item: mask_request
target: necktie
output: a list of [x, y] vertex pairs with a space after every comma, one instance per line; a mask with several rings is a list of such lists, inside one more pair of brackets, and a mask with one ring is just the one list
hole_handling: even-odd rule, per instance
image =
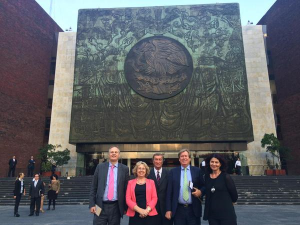
[[111, 165], [111, 168], [109, 176], [108, 190], [108, 194], [107, 197], [109, 201], [113, 199], [114, 195], [114, 172], [113, 170], [115, 166], [113, 165]]
[[187, 174], [187, 168], [185, 168], [184, 171], [184, 175], [183, 190], [183, 199], [187, 202], [189, 199], [188, 185]]
[[160, 181], [161, 177], [160, 176], [159, 171], [157, 171], [157, 184], [160, 185]]

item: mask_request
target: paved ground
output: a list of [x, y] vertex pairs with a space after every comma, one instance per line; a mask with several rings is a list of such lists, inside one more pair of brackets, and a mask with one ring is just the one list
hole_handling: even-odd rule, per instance
[[[0, 206], [0, 225], [63, 225], [67, 224], [74, 225], [92, 225], [92, 215], [90, 214], [86, 205], [70, 206], [58, 206], [56, 211], [46, 211], [45, 213], [41, 213], [39, 217], [34, 216], [32, 217], [28, 217], [29, 211], [29, 206], [21, 206], [19, 210], [21, 217], [17, 218], [13, 216], [13, 206]], [[300, 205], [296, 206], [292, 206], [288, 205], [284, 206], [248, 206], [242, 205], [240, 206], [236, 206], [236, 211], [239, 225], [300, 225]], [[122, 225], [128, 225], [128, 219], [126, 216], [122, 221]], [[202, 221], [202, 225], [207, 225], [207, 221]]]

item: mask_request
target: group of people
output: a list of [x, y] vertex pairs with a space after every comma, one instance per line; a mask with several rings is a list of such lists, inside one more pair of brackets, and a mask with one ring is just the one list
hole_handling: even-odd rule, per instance
[[[17, 164], [18, 160], [17, 162], [16, 156], [14, 156], [9, 160], [8, 164], [9, 166], [8, 173], [8, 177], [15, 177], [15, 172]], [[35, 167], [35, 163], [36, 163], [33, 156], [30, 156], [32, 157], [28, 160], [27, 169], [27, 177], [33, 177], [33, 175]], [[53, 173], [54, 173], [56, 169], [56, 165], [53, 163], [51, 167], [52, 174]]]
[[109, 148], [108, 161], [100, 164], [96, 168], [92, 182], [90, 193], [90, 212], [94, 214], [93, 225], [120, 225], [120, 220], [124, 213], [129, 217], [129, 225], [151, 224], [164, 225], [200, 225], [202, 213], [202, 200], [205, 195], [205, 206], [203, 219], [208, 220], [210, 225], [236, 225], [237, 221], [234, 208], [234, 204], [238, 197], [236, 188], [234, 182], [226, 172], [227, 163], [220, 154], [213, 154], [206, 158], [205, 163], [205, 172], [199, 168], [190, 165], [191, 159], [191, 152], [187, 149], [182, 149], [178, 154], [180, 165], [179, 167], [168, 170], [162, 167], [164, 159], [164, 155], [160, 153], [156, 153], [152, 156], [154, 168], [150, 169], [146, 163], [141, 161], [137, 162], [133, 170], [135, 178], [130, 180], [128, 167], [118, 162], [120, 155], [120, 150], [116, 147]]
[[[8, 163], [9, 167], [8, 173], [8, 177], [15, 177], [15, 171], [17, 164], [18, 160], [17, 162], [16, 156], [13, 156], [9, 161]], [[35, 161], [33, 157], [32, 155], [28, 162], [27, 169], [27, 175], [28, 177], [32, 177], [33, 176], [33, 172], [35, 167]]]
[[[40, 179], [40, 175], [39, 174], [35, 174], [33, 179], [30, 183], [29, 189], [30, 207], [30, 212], [29, 216], [33, 216], [34, 214], [38, 217], [40, 212], [44, 212], [43, 208], [45, 188], [45, 183]], [[24, 178], [25, 177], [24, 173], [19, 173], [19, 174], [15, 182], [14, 193], [15, 204], [14, 211], [14, 216], [16, 217], [20, 217], [20, 215], [18, 211], [20, 202], [22, 197], [26, 194]], [[58, 194], [60, 190], [60, 182], [57, 175], [53, 174], [50, 178], [48, 194], [48, 209], [46, 210], [50, 210], [51, 203], [53, 203], [53, 208], [51, 209], [55, 210], [55, 201], [57, 198]]]

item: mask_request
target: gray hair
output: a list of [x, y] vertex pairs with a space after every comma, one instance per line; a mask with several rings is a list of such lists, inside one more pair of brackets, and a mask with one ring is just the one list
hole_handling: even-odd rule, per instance
[[114, 146], [113, 146], [109, 148], [108, 152], [110, 153], [110, 151], [113, 147], [114, 148], [118, 149], [119, 154], [120, 153], [120, 149], [118, 147]]
[[191, 153], [189, 149], [183, 149], [181, 150], [180, 150], [178, 154], [178, 158], [180, 158], [180, 156], [183, 152], [187, 152], [190, 159], [191, 157]]
[[162, 153], [157, 152], [159, 153], [154, 153], [152, 159], [153, 160], [155, 156], [162, 156], [162, 157], [164, 161], [164, 154]]

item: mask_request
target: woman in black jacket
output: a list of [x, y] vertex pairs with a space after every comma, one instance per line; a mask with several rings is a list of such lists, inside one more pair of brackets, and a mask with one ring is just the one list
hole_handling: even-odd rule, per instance
[[217, 154], [213, 154], [206, 158], [206, 166], [205, 185], [206, 189], [205, 206], [204, 215], [203, 219], [209, 221], [209, 225], [236, 225], [237, 221], [235, 212], [233, 204], [237, 201], [238, 197], [237, 191], [234, 182], [230, 176], [230, 175], [226, 173], [227, 164], [221, 155]]
[[14, 215], [15, 217], [19, 217], [20, 216], [18, 212], [19, 204], [23, 193], [25, 196], [25, 187], [23, 179], [24, 177], [24, 173], [19, 173], [18, 177], [15, 182], [14, 194], [15, 204], [14, 211]]

